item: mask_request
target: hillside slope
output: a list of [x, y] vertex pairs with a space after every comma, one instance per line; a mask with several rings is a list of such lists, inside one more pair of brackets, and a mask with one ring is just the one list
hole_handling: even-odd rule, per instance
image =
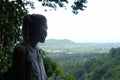
[[71, 53], [69, 54], [76, 53], [104, 53], [109, 52], [109, 51], [113, 46], [115, 48], [120, 46], [120, 43], [76, 43], [72, 41], [66, 39], [62, 40], [54, 39], [49, 39], [43, 44], [39, 44], [42, 49], [49, 53]]

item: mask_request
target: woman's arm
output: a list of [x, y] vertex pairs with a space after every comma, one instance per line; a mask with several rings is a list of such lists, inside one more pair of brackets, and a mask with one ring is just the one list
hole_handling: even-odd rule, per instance
[[19, 48], [15, 48], [14, 51], [12, 58], [12, 67], [13, 71], [12, 72], [12, 76], [13, 80], [26, 80], [27, 78], [27, 63], [26, 65], [27, 61], [26, 57], [27, 57], [25, 52], [22, 48], [18, 47]]

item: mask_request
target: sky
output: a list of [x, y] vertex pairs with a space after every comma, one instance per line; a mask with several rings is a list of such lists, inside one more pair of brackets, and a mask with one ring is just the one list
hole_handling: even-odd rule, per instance
[[30, 14], [34, 13], [41, 14], [45, 15], [47, 17], [48, 23], [48, 34], [47, 39], [68, 39], [79, 42], [120, 42], [120, 21], [120, 4], [119, 6], [120, 0], [86, 0], [89, 2], [85, 5], [87, 5], [87, 9], [86, 7], [85, 11], [80, 11], [78, 15], [74, 15], [71, 11], [70, 5], [68, 5], [69, 9], [68, 7], [66, 11], [64, 8], [58, 8], [55, 12], [54, 10], [52, 11], [44, 12], [44, 8], [49, 9], [45, 7], [43, 7], [39, 4], [41, 3], [35, 2], [35, 7], [37, 7], [33, 10], [30, 10]]

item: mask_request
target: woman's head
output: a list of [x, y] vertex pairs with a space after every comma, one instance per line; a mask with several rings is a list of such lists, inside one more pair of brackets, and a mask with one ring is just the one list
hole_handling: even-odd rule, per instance
[[47, 35], [47, 20], [45, 16], [38, 14], [31, 14], [33, 15], [28, 14], [24, 16], [23, 19], [23, 24], [22, 31], [23, 37], [25, 41], [29, 41], [33, 43], [38, 43], [39, 42], [44, 43], [45, 39]]

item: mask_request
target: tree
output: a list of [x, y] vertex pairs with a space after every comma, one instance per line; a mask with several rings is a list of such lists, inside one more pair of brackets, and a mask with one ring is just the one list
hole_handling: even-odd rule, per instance
[[110, 53], [112, 57], [116, 54], [116, 52], [115, 48], [111, 48]]
[[[12, 50], [14, 45], [21, 40], [21, 29], [20, 27], [22, 23], [22, 18], [28, 11], [26, 7], [26, 5], [30, 5], [33, 8], [32, 2], [30, 2], [23, 0], [25, 1], [19, 0], [12, 0], [14, 1], [10, 0], [11, 1], [7, 0], [0, 0], [0, 74], [9, 67], [11, 62], [11, 58]], [[1, 74], [0, 77], [1, 79]]]
[[16, 43], [21, 40], [21, 38], [20, 31], [21, 31], [20, 27], [22, 23], [22, 18], [28, 11], [26, 7], [24, 6], [29, 5], [33, 8], [32, 2], [25, 1], [19, 0], [10, 1], [8, 0], [0, 0], [0, 15], [1, 13], [0, 18], [0, 50], [5, 52], [9, 52], [11, 47]]
[[[56, 10], [57, 9], [57, 5], [60, 7], [66, 7], [66, 3], [67, 4], [71, 2], [67, 0], [37, 0], [41, 2], [42, 2], [42, 6], [47, 6], [55, 9]], [[87, 6], [84, 5], [87, 3], [87, 0], [74, 0], [74, 1], [71, 6], [72, 10], [72, 11], [74, 14], [78, 14], [78, 10], [80, 10], [84, 11], [84, 10]]]

